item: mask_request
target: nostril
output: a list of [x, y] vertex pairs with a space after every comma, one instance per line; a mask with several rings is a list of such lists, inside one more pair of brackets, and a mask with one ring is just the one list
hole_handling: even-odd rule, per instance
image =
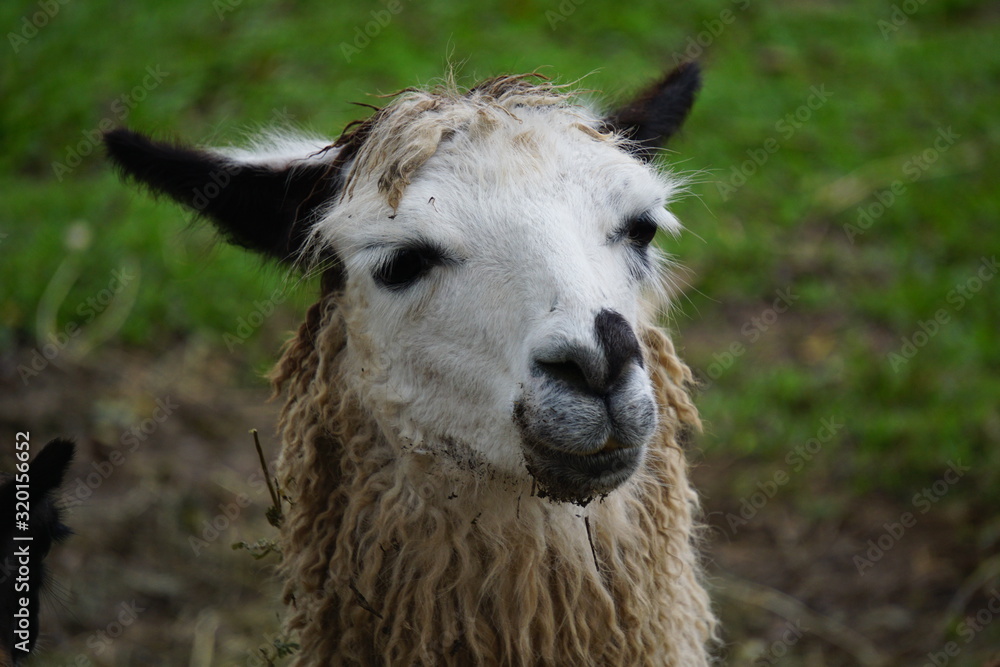
[[536, 367], [545, 375], [579, 391], [587, 392], [591, 391], [591, 387], [586, 375], [579, 365], [573, 361], [569, 360], [562, 361], [536, 361]]

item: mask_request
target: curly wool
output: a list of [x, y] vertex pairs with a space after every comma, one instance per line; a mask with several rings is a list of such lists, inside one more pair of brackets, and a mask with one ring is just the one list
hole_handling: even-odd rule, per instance
[[641, 469], [625, 486], [586, 507], [555, 503], [532, 495], [529, 488], [511, 487], [444, 464], [432, 453], [394, 450], [357, 397], [343, 390], [342, 366], [346, 342], [342, 292], [332, 292], [315, 304], [272, 375], [276, 390], [288, 393], [280, 423], [284, 443], [278, 473], [290, 506], [281, 531], [286, 601], [290, 606], [287, 628], [298, 635], [301, 646], [295, 665], [708, 665], [705, 643], [714, 635], [714, 622], [692, 541], [697, 498], [689, 483], [685, 456], [677, 441], [679, 429], [699, 426], [697, 413], [684, 387], [692, 378], [663, 331], [647, 325], [641, 338], [660, 406], [660, 431]]

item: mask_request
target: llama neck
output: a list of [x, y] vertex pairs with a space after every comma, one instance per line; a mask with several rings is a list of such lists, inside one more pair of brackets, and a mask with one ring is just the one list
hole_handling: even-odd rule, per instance
[[[699, 655], [704, 636], [674, 637], [670, 628], [690, 626], [705, 601], [691, 598], [696, 569], [689, 543], [690, 517], [686, 487], [666, 489], [648, 474], [587, 507], [556, 503], [494, 481], [434, 475], [429, 456], [381, 457], [370, 433], [358, 432], [340, 453], [340, 482], [325, 489], [324, 510], [310, 509], [306, 497], [299, 494], [285, 534], [286, 564], [297, 613], [291, 622], [300, 632], [304, 652], [343, 657], [345, 664], [699, 664], [681, 656]], [[650, 512], [659, 504], [647, 495], [650, 488], [673, 496], [675, 514]], [[328, 449], [329, 443], [318, 442], [316, 450]]]

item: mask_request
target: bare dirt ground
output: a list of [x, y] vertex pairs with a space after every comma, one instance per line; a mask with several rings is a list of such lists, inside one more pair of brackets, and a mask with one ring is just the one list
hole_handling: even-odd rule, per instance
[[[277, 456], [276, 403], [268, 402], [269, 388], [234, 356], [220, 357], [213, 346], [190, 342], [158, 355], [123, 349], [102, 349], [77, 362], [58, 359], [25, 383], [17, 368], [31, 356], [29, 346], [0, 355], [0, 431], [12, 444], [14, 431], [29, 430], [35, 449], [57, 434], [76, 437], [79, 451], [63, 493], [74, 535], [51, 554], [53, 578], [42, 619], [43, 637], [36, 665], [266, 665], [258, 650], [278, 637], [281, 602], [271, 557], [258, 560], [231, 545], [275, 536], [263, 515], [270, 503], [248, 429], [258, 428], [269, 459]], [[968, 501], [921, 504], [881, 496], [851, 497], [830, 480], [808, 489], [762, 488], [738, 494], [732, 481], [746, 461], [700, 453], [694, 440], [695, 481], [703, 496], [706, 521], [705, 549], [716, 605], [722, 620], [724, 664], [1000, 666], [1000, 595], [989, 585], [1000, 571], [1000, 524], [995, 513]], [[0, 468], [10, 469], [12, 447], [1, 445]]]

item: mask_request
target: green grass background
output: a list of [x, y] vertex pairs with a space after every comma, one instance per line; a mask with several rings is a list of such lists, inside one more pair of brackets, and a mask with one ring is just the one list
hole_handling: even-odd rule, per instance
[[[385, 2], [229, 2], [225, 0], [10, 2], [0, 3], [0, 346], [30, 350], [73, 323], [93, 345], [158, 350], [181, 341], [247, 360], [247, 384], [272, 360], [284, 333], [266, 325], [232, 351], [222, 339], [277, 289], [291, 291], [281, 308], [293, 322], [315, 295], [315, 287], [214, 240], [182, 210], [121, 185], [90, 138], [102, 123], [124, 124], [160, 137], [210, 145], [239, 143], [253, 130], [278, 122], [333, 136], [364, 111], [349, 103], [374, 101], [368, 96], [435, 81], [453, 62], [466, 82], [504, 72], [542, 71], [620, 100], [689, 51], [705, 66], [705, 88], [666, 162], [692, 176], [691, 195], [674, 207], [689, 233], [659, 242], [684, 266], [677, 279], [685, 286], [669, 319], [683, 354], [705, 383], [698, 399], [707, 430], [696, 442], [704, 456], [737, 460], [736, 493], [788, 466], [788, 454], [819, 435], [824, 418], [843, 425], [790, 484], [795, 505], [820, 517], [837, 511], [819, 488], [857, 495], [878, 491], [903, 503], [957, 461], [974, 469], [944, 500], [994, 506], [1000, 497], [1000, 280], [991, 272], [971, 292], [984, 261], [999, 255], [1000, 13], [995, 2], [959, 0], [757, 2], [548, 0], [407, 2], [366, 44], [354, 40]], [[124, 268], [137, 276], [93, 323], [79, 309], [109, 287], [114, 271]], [[891, 357], [942, 309], [949, 319], [896, 369]], [[850, 238], [845, 228], [888, 197], [894, 182], [898, 193], [863, 233]], [[722, 193], [741, 164], [777, 145], [734, 192]], [[768, 312], [779, 290], [796, 296], [790, 307], [771, 321]], [[161, 83], [142, 89], [148, 68], [165, 73]], [[69, 172], [59, 168], [74, 150], [87, 153]], [[958, 140], [937, 151], [934, 141], [948, 129]], [[789, 134], [786, 115], [809, 115]], [[963, 284], [970, 290], [960, 305], [949, 294]], [[810, 97], [817, 88], [830, 93], [824, 104]]]

